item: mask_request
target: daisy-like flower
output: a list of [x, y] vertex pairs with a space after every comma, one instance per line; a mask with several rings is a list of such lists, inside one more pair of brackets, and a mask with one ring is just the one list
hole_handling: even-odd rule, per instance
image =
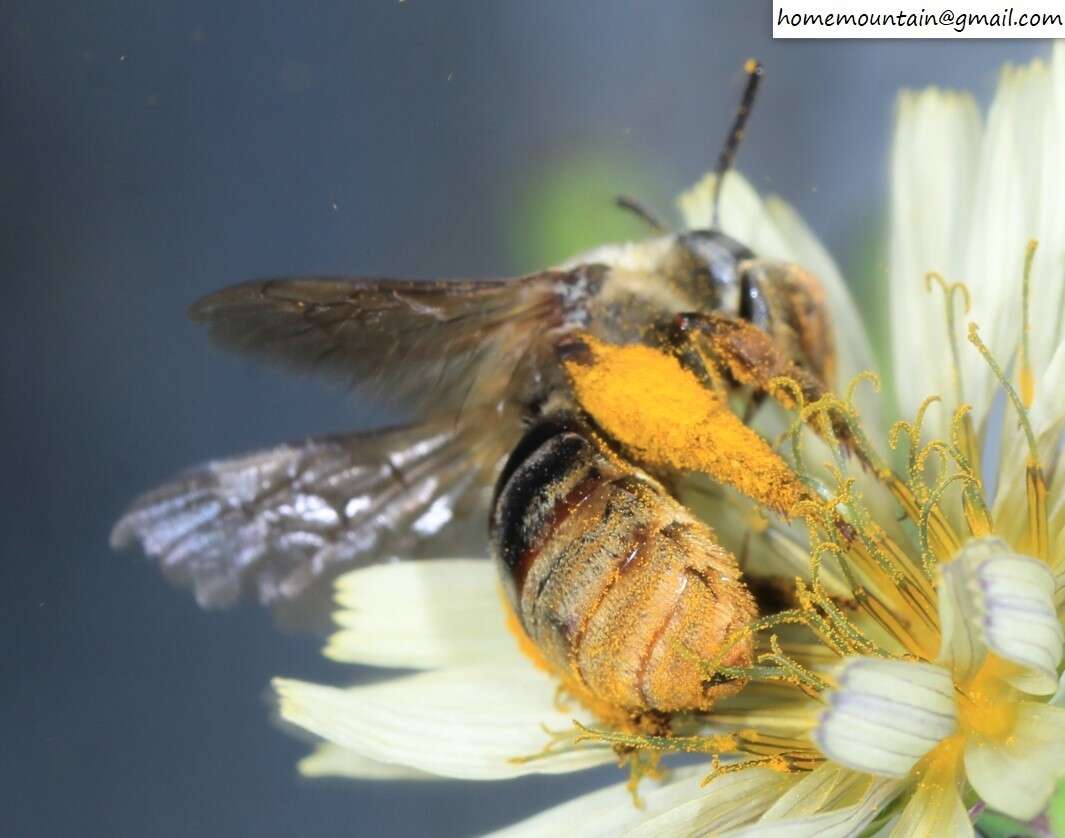
[[[713, 766], [675, 769], [663, 783], [643, 783], [639, 809], [623, 783], [571, 801], [512, 827], [511, 834], [727, 834], [850, 835], [885, 828], [898, 835], [973, 835], [969, 810], [985, 805], [1023, 821], [1041, 814], [1065, 768], [1065, 690], [1062, 679], [1065, 598], [1065, 248], [1065, 48], [1058, 46], [1051, 61], [1005, 71], [985, 126], [970, 97], [933, 90], [901, 96], [895, 137], [891, 250], [892, 373], [901, 419], [885, 434], [865, 371], [873, 367], [865, 335], [835, 265], [793, 211], [778, 199], [761, 200], [737, 174], [727, 177], [722, 192], [722, 228], [763, 256], [801, 264], [822, 279], [835, 325], [843, 392], [808, 405], [786, 379], [774, 383], [790, 410], [763, 410], [756, 427], [779, 445], [808, 492], [788, 523], [730, 489], [691, 502], [710, 520], [723, 543], [744, 556], [747, 576], [790, 581], [791, 600], [730, 640], [736, 644], [753, 636], [758, 653], [751, 667], [725, 667], [726, 652], [702, 662], [707, 674], [748, 679], [747, 687], [705, 716], [686, 719], [688, 735], [660, 737], [611, 728], [558, 699], [555, 680], [529, 663], [508, 629], [492, 564], [482, 561], [421, 562], [356, 570], [338, 584], [338, 630], [325, 650], [334, 660], [420, 671], [349, 690], [278, 679], [282, 716], [324, 741], [300, 766], [304, 774], [401, 779], [431, 775], [485, 780], [579, 769], [634, 754], [706, 753]], [[689, 227], [708, 227], [714, 185], [707, 179], [680, 200]]]

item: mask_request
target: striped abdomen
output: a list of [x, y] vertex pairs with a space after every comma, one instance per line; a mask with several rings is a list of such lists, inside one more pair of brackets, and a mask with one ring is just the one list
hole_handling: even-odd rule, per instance
[[[732, 555], [716, 543], [713, 532], [694, 518], [647, 474], [603, 455], [581, 425], [569, 419], [548, 419], [533, 427], [514, 451], [500, 478], [493, 507], [492, 543], [510, 601], [527, 635], [554, 667], [594, 697], [620, 709], [667, 711], [708, 708], [715, 699], [739, 689], [735, 682], [707, 683], [698, 659], [713, 659], [728, 636], [756, 617], [756, 609]], [[731, 666], [750, 663], [752, 646], [748, 640], [735, 646], [724, 661]]]

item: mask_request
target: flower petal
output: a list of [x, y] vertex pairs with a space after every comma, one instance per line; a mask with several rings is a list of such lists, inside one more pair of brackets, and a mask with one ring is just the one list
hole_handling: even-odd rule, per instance
[[[720, 204], [720, 226], [722, 231], [741, 242], [761, 257], [795, 261], [796, 254], [792, 253], [757, 192], [739, 172], [732, 170], [724, 178]], [[716, 179], [712, 173], [705, 176], [677, 199], [683, 219], [690, 229], [710, 229]]]
[[962, 801], [959, 790], [962, 778], [958, 768], [961, 740], [955, 739], [940, 746], [918, 769], [919, 773], [912, 787], [910, 797], [891, 833], [891, 838], [906, 838], [917, 835], [923, 835], [947, 838], [967, 838], [975, 833], [967, 810]]
[[[1020, 336], [1021, 277], [1025, 243], [1033, 237], [1040, 242], [1032, 273], [1031, 298], [1035, 306], [1029, 339], [1033, 368], [1038, 376], [1060, 343], [1065, 307], [1065, 289], [1060, 281], [1065, 260], [1065, 195], [1054, 185], [1065, 164], [1065, 151], [1060, 140], [1065, 123], [1065, 54], [1059, 46], [1055, 48], [1052, 68], [1040, 59], [1022, 67], [1005, 67], [988, 115], [985, 138], [977, 166], [965, 257], [964, 277], [973, 293], [973, 319], [982, 325], [989, 348], [1003, 364], [1015, 353]], [[976, 353], [966, 352], [963, 362], [968, 398], [980, 409], [990, 405], [991, 395], [997, 386], [989, 370]]]
[[436, 775], [429, 774], [404, 766], [379, 762], [367, 758], [355, 752], [331, 743], [319, 743], [313, 752], [298, 762], [298, 769], [301, 775], [311, 778], [326, 777], [342, 777], [350, 779], [377, 780], [415, 780], [436, 779]]
[[814, 734], [815, 742], [823, 753], [832, 760], [859, 771], [891, 777], [905, 776], [925, 754], [957, 729], [957, 721], [951, 676], [947, 670], [937, 665], [867, 658], [855, 658], [844, 662], [837, 675], [838, 687], [829, 694], [829, 709], [823, 712]]
[[[1026, 234], [1039, 241], [1031, 279], [1032, 301], [1038, 301], [1037, 315], [1032, 318], [1030, 340], [1031, 360], [1037, 373], [1046, 368], [1051, 357], [1059, 348], [1065, 335], [1065, 287], [1061, 281], [1065, 260], [1065, 194], [1053, 185], [1054, 176], [1065, 168], [1065, 152], [1060, 139], [1065, 135], [1065, 47], [1057, 41], [1049, 66], [1034, 61], [1027, 69], [1027, 78], [1020, 81], [1023, 97], [1018, 110], [1027, 120], [1013, 124], [1019, 136], [1026, 179], [1026, 202], [1030, 207], [1033, 229]], [[1042, 388], [1037, 385], [1037, 403], [1041, 390], [1060, 399], [1060, 389], [1048, 374]]]
[[430, 671], [364, 686], [341, 689], [285, 679], [274, 679], [282, 718], [320, 737], [375, 761], [407, 766], [438, 775], [470, 779], [500, 779], [535, 773], [561, 773], [613, 761], [616, 757], [611, 749], [597, 746], [562, 749], [519, 763], [514, 759], [539, 754], [550, 739], [544, 730], [570, 731], [575, 713], [562, 712], [554, 706], [555, 681], [526, 663], [450, 668]]
[[1021, 702], [1012, 735], [1003, 741], [975, 738], [967, 742], [964, 759], [967, 777], [974, 790], [993, 808], [1022, 821], [1028, 821], [1042, 812], [1048, 803], [1058, 781], [1065, 773], [1065, 708], [1031, 702]]
[[644, 833], [654, 835], [692, 835], [706, 829], [722, 828], [719, 824], [735, 823], [737, 818], [756, 818], [759, 805], [765, 806], [792, 778], [762, 768], [719, 776], [704, 789], [700, 786], [707, 769], [696, 767], [673, 770], [668, 781], [659, 785], [641, 785], [640, 794], [645, 808], [635, 808], [627, 784], [621, 783], [575, 798], [493, 834], [493, 838], [571, 834], [593, 838]]
[[546, 835], [577, 834], [591, 838], [598, 836], [614, 836], [663, 810], [687, 799], [698, 791], [701, 772], [694, 769], [687, 769], [682, 772], [677, 772], [665, 783], [647, 788], [641, 787], [640, 794], [646, 808], [640, 809], [636, 807], [626, 783], [615, 784], [574, 798], [491, 834], [491, 838], [520, 838], [524, 836], [536, 837]]
[[723, 833], [721, 838], [838, 838], [860, 835], [888, 803], [898, 794], [902, 787], [900, 781], [889, 779], [877, 779], [872, 782], [868, 791], [857, 803], [826, 812], [774, 821], [763, 820], [741, 828]]
[[1054, 694], [1049, 701], [1050, 704], [1065, 709], [1065, 673], [1063, 673], [1059, 680], [1058, 686]]
[[517, 661], [520, 656], [515, 639], [507, 629], [497, 575], [491, 562], [481, 559], [458, 559], [402, 562], [372, 566], [349, 572], [336, 581], [336, 597], [340, 608], [334, 618], [341, 628], [331, 636], [323, 653], [337, 661], [387, 667], [432, 668], [497, 660]]
[[1065, 650], [1065, 636], [1054, 606], [1055, 579], [1047, 565], [1035, 559], [1011, 552], [1010, 547], [997, 537], [970, 540], [954, 559], [940, 568], [939, 598], [942, 639], [939, 662], [951, 666], [960, 683], [976, 675], [988, 650], [1022, 668], [1020, 672], [1008, 680], [1019, 689], [1036, 694], [1052, 694], [1058, 685], [1057, 669]]
[[[986, 657], [987, 649], [980, 626], [980, 616], [972, 593], [970, 560], [966, 558], [963, 550], [963, 555], [939, 567], [938, 607], [941, 630], [940, 650], [936, 662], [952, 669], [959, 681], [964, 681], [975, 675]], [[990, 553], [989, 538], [965, 545], [971, 556], [987, 557]]]
[[918, 835], [931, 836], [938, 838], [967, 838], [975, 834], [971, 820], [956, 787], [937, 787], [918, 783], [891, 834], [891, 838], [907, 838]]
[[1013, 556], [985, 562], [979, 575], [984, 587], [984, 633], [990, 649], [1000, 656], [1025, 668], [1025, 672], [1009, 679], [1014, 686], [1027, 692], [1044, 695], [1053, 693], [1057, 687], [1057, 671], [1065, 646], [1065, 636], [1053, 605], [1054, 579], [1045, 563], [1027, 557]]
[[760, 768], [751, 768], [718, 776], [708, 784], [704, 790], [694, 789], [693, 798], [655, 817], [646, 820], [624, 834], [632, 838], [637, 836], [690, 835], [704, 835], [710, 832], [716, 833], [751, 822], [761, 814], [796, 780], [795, 776]]
[[950, 400], [950, 410], [930, 411], [926, 424], [931, 437], [946, 439], [954, 400], [948, 336], [942, 296], [925, 293], [925, 275], [931, 271], [941, 272], [949, 281], [963, 279], [961, 249], [968, 232], [973, 180], [980, 142], [980, 116], [974, 100], [966, 95], [931, 89], [919, 92], [904, 92], [899, 96], [892, 159], [892, 189], [890, 266], [893, 366], [902, 415], [912, 417], [923, 399], [934, 393]]
[[761, 818], [764, 822], [805, 817], [822, 811], [836, 809], [852, 805], [868, 791], [873, 778], [832, 762], [827, 762], [808, 773], [777, 800]]

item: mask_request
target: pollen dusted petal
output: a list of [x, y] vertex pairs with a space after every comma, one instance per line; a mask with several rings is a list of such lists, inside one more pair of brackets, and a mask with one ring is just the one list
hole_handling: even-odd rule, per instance
[[679, 836], [716, 834], [748, 824], [797, 781], [798, 775], [777, 772], [762, 768], [752, 768], [742, 771], [721, 775], [712, 780], [703, 791], [696, 792], [692, 799], [640, 824], [626, 834], [627, 838], [654, 838], [665, 835]]
[[588, 721], [586, 714], [560, 711], [555, 707], [556, 682], [523, 661], [519, 663], [452, 668], [430, 671], [364, 686], [342, 689], [278, 678], [273, 685], [279, 697], [281, 718], [322, 738], [375, 761], [404, 766], [443, 776], [467, 779], [503, 779], [535, 773], [562, 773], [615, 761], [614, 751], [605, 747], [565, 749], [522, 763], [513, 759], [540, 753], [549, 740], [544, 730], [570, 731], [574, 716]]
[[1065, 775], [1065, 708], [1028, 702], [1019, 704], [1016, 722], [1010, 736], [999, 742], [975, 738], [967, 742], [964, 757], [964, 764], [968, 780], [977, 794], [993, 808], [1020, 820], [1027, 821], [1037, 816], [1046, 806], [1059, 779]]
[[960, 684], [975, 676], [989, 651], [1021, 667], [1023, 671], [1008, 679], [1019, 689], [1040, 695], [1053, 693], [1058, 683], [1057, 669], [1062, 659], [1065, 636], [1054, 606], [1055, 579], [1047, 565], [1035, 559], [1015, 553], [999, 538], [985, 538], [968, 542], [956, 558], [942, 567], [939, 603], [943, 639], [939, 661], [951, 666]]
[[761, 821], [766, 822], [807, 817], [823, 810], [829, 810], [852, 804], [871, 788], [872, 777], [831, 762], [826, 762], [805, 776], [778, 799], [762, 817]]
[[909, 838], [913, 836], [935, 836], [939, 838], [967, 838], [974, 835], [974, 830], [959, 791], [961, 777], [957, 764], [960, 754], [953, 742], [941, 746], [942, 753], [933, 754], [915, 783], [910, 797], [891, 833], [891, 838]]
[[795, 780], [794, 776], [780, 774], [766, 769], [758, 769], [721, 776], [702, 789], [701, 782], [706, 773], [706, 767], [687, 767], [671, 772], [669, 781], [660, 785], [648, 784], [640, 786], [640, 796], [645, 805], [641, 810], [634, 806], [631, 793], [624, 782], [573, 799], [492, 834], [492, 838], [535, 838], [546, 835], [578, 835], [584, 838], [608, 838], [639, 835], [672, 836], [700, 834], [750, 820], [777, 794]]
[[859, 771], [885, 776], [904, 777], [923, 756], [957, 729], [957, 718], [950, 672], [937, 665], [857, 657], [844, 663], [837, 674], [838, 687], [829, 694], [829, 708], [822, 713], [814, 737], [819, 748], [830, 759]]
[[490, 561], [482, 559], [439, 559], [378, 565], [353, 571], [337, 580], [336, 599], [340, 609], [333, 616], [340, 628], [329, 639], [323, 653], [332, 660], [375, 666], [405, 668], [434, 668], [498, 660], [520, 660], [514, 639], [507, 630], [497, 574]]
[[810, 815], [774, 821], [761, 821], [742, 828], [721, 833], [720, 838], [845, 838], [862, 834], [865, 829], [879, 813], [902, 789], [902, 784], [896, 780], [878, 778], [872, 782], [868, 791], [860, 800], [850, 805]]

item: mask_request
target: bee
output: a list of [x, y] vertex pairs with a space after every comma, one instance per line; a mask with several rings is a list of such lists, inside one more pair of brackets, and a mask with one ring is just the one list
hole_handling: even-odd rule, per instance
[[[711, 229], [669, 233], [636, 203], [623, 201], [656, 228], [656, 235], [638, 244], [603, 248], [572, 264], [517, 279], [424, 281], [314, 277], [254, 281], [215, 292], [191, 306], [191, 315], [224, 347], [291, 367], [377, 387], [421, 419], [408, 426], [318, 438], [203, 465], [137, 499], [112, 530], [115, 547], [138, 543], [174, 583], [191, 588], [203, 608], [226, 607], [246, 595], [283, 609], [306, 600], [343, 570], [373, 561], [492, 554], [515, 619], [539, 656], [591, 706], [633, 716], [705, 709], [743, 686], [739, 679], [708, 678], [693, 657], [711, 658], [759, 613], [735, 558], [677, 498], [678, 469], [647, 462], [603, 429], [576, 398], [566, 364], [591, 363], [587, 343], [645, 346], [679, 361], [709, 389], [749, 392], [753, 404], [771, 395], [770, 379], [789, 374], [811, 401], [833, 385], [834, 354], [831, 324], [819, 282], [797, 266], [766, 260], [718, 230], [718, 188]], [[730, 169], [757, 89], [762, 66], [751, 62], [744, 95], [716, 168], [718, 185]], [[729, 646], [723, 662], [736, 667], [751, 663], [750, 639]]]

